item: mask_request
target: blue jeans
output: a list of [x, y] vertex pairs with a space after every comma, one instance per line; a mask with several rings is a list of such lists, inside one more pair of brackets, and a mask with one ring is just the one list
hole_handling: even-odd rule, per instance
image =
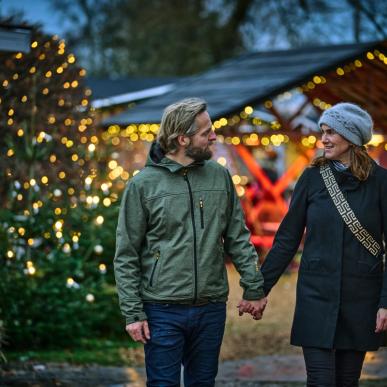
[[168, 386], [180, 386], [181, 363], [184, 367], [184, 387], [195, 386], [214, 386], [218, 368], [218, 359], [224, 331], [226, 316], [226, 303], [211, 303], [199, 306], [168, 304], [155, 304], [145, 303], [144, 310], [147, 315], [151, 338], [144, 347], [147, 378], [147, 387], [155, 386], [159, 387]]

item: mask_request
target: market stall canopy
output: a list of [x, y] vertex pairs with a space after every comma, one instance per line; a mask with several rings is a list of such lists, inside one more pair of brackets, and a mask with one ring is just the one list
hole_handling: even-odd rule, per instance
[[[207, 102], [210, 115], [214, 119], [240, 112], [247, 105], [256, 105], [296, 87], [300, 87], [306, 82], [310, 81], [317, 75], [326, 75], [332, 73], [337, 77], [337, 66], [355, 66], [352, 62], [358, 60], [361, 66], [367, 61], [366, 65], [367, 71], [360, 71], [355, 83], [350, 74], [344, 78], [348, 81], [339, 83], [327, 82], [324, 86], [326, 90], [324, 95], [328, 97], [326, 102], [334, 103], [352, 96], [351, 100], [369, 108], [369, 104], [374, 104], [379, 108], [370, 110], [376, 121], [385, 125], [387, 110], [381, 108], [387, 104], [387, 78], [386, 65], [387, 59], [382, 52], [387, 50], [387, 41], [366, 43], [338, 45], [319, 47], [306, 47], [297, 49], [252, 53], [245, 54], [234, 59], [226, 61], [204, 73], [186, 78], [176, 83], [169, 92], [161, 96], [150, 99], [122, 113], [109, 117], [102, 122], [104, 126], [115, 124], [122, 125], [145, 123], [156, 123], [160, 122], [163, 110], [167, 105], [183, 98], [192, 96], [204, 98]], [[352, 71], [349, 67], [347, 71], [343, 70], [343, 76]], [[375, 60], [368, 59], [366, 54], [374, 56]], [[314, 90], [306, 88], [305, 95]], [[381, 57], [375, 58], [375, 52], [380, 53]]]
[[93, 107], [97, 109], [102, 108], [108, 108], [114, 106], [155, 97], [162, 95], [170, 91], [178, 78], [174, 77], [170, 77], [146, 78], [142, 77], [130, 78], [116, 78], [118, 79], [104, 78], [89, 77], [85, 79], [87, 85], [92, 91], [91, 103]]
[[0, 24], [0, 51], [23, 52], [30, 52], [31, 28], [26, 26], [11, 25], [5, 24]]

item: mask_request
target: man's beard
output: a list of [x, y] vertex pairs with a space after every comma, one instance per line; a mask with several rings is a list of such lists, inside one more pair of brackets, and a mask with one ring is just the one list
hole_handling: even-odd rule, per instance
[[195, 161], [198, 162], [208, 160], [212, 157], [212, 152], [208, 146], [204, 149], [200, 147], [196, 147], [192, 145], [192, 143], [188, 145], [188, 146], [185, 150], [185, 156], [189, 157]]

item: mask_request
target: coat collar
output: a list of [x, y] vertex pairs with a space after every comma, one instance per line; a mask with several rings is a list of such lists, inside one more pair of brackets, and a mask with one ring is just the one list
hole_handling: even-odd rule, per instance
[[337, 169], [332, 161], [328, 161], [329, 165], [340, 188], [345, 190], [346, 191], [352, 191], [358, 189], [359, 185], [360, 185], [361, 181], [353, 175], [350, 169], [350, 168], [342, 170], [337, 170]]
[[182, 171], [186, 169], [203, 166], [205, 163], [205, 161], [196, 162], [196, 161], [186, 166], [183, 165], [173, 160], [166, 157], [159, 143], [157, 142], [152, 143], [150, 151], [147, 159], [146, 166], [160, 167], [168, 169], [170, 172], [174, 173]]

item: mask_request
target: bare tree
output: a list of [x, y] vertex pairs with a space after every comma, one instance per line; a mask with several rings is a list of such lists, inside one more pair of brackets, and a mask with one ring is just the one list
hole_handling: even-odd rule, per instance
[[[387, 8], [385, 0], [206, 0], [149, 0], [145, 2], [141, 0], [54, 0], [56, 10], [73, 21], [73, 27], [68, 33], [68, 40], [81, 56], [84, 65], [95, 75], [184, 75], [197, 73], [225, 59], [236, 55], [247, 50], [269, 50], [275, 48], [299, 47], [308, 44], [329, 44], [343, 42], [357, 42], [369, 40], [385, 39], [386, 35]], [[353, 20], [353, 24], [348, 24], [348, 20]]]

